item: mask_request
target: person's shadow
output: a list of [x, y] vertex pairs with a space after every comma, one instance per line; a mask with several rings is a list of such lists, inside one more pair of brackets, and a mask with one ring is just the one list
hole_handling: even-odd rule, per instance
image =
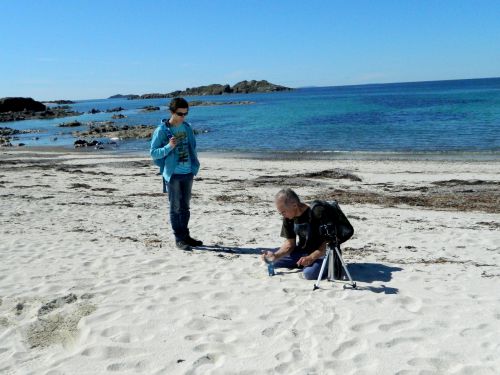
[[[354, 281], [367, 283], [380, 282], [389, 282], [392, 278], [392, 273], [403, 270], [399, 267], [392, 267], [376, 263], [351, 263], [347, 265], [350, 274]], [[211, 251], [217, 253], [235, 254], [244, 255], [259, 255], [266, 251], [275, 251], [277, 248], [265, 248], [261, 247], [251, 248], [225, 246], [213, 245], [205, 245], [195, 248], [200, 250]], [[392, 294], [396, 294], [400, 291], [398, 289], [382, 285], [380, 286], [358, 286], [355, 290], [369, 290], [376, 293]], [[297, 270], [297, 272], [301, 272], [301, 270]]]
[[[399, 267], [392, 267], [376, 263], [350, 263], [348, 268], [353, 280], [366, 283], [381, 282], [389, 282], [392, 278], [392, 273], [404, 270]], [[396, 288], [388, 287], [384, 285], [379, 286], [361, 286], [356, 289], [361, 290], [369, 290], [376, 293], [392, 294], [396, 294], [400, 291]]]
[[243, 255], [254, 255], [258, 254], [259, 256], [263, 252], [270, 251], [274, 251], [278, 248], [265, 248], [259, 247], [253, 248], [233, 247], [229, 246], [209, 245], [205, 245], [194, 248], [200, 250], [210, 251], [220, 253], [238, 254]]

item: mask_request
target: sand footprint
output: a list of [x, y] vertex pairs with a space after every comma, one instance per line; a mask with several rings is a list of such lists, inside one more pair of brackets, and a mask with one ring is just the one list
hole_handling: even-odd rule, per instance
[[201, 338], [205, 336], [206, 335], [200, 334], [192, 334], [184, 336], [184, 340], [189, 341], [197, 341], [201, 339]]
[[[407, 362], [409, 365], [414, 367], [422, 372], [426, 370], [431, 373], [429, 370], [435, 371], [435, 373], [448, 373], [450, 365], [453, 363], [439, 358], [428, 357], [430, 358], [418, 357], [409, 360]], [[473, 374], [473, 372], [470, 373]]]
[[112, 326], [110, 327], [105, 329], [101, 331], [100, 335], [106, 338], [114, 336], [122, 332], [123, 332], [123, 328], [122, 328], [118, 326]]
[[481, 323], [483, 324], [480, 324], [474, 328], [467, 328], [460, 331], [460, 336], [465, 337], [474, 336], [478, 334], [478, 331], [486, 331], [479, 335], [485, 338], [487, 337], [489, 333], [494, 331], [490, 325], [485, 323]]
[[384, 332], [388, 332], [395, 331], [405, 330], [409, 328], [408, 325], [414, 325], [414, 322], [413, 322], [409, 320], [397, 320], [389, 324], [382, 324], [377, 328], [380, 330]]
[[97, 359], [111, 359], [124, 358], [134, 354], [138, 354], [140, 352], [137, 350], [123, 347], [119, 346], [92, 346], [94, 347], [87, 348], [82, 351], [81, 354], [83, 356], [89, 357]]
[[207, 370], [212, 369], [216, 366], [218, 367], [222, 364], [224, 360], [224, 356], [218, 353], [208, 353], [198, 358], [198, 359], [193, 362], [193, 368], [186, 373], [187, 375], [204, 374], [208, 372]]
[[293, 356], [291, 352], [289, 351], [281, 351], [275, 355], [276, 360], [277, 360], [280, 362], [290, 362], [293, 360]]
[[131, 341], [131, 335], [128, 333], [126, 327], [122, 327], [114, 326], [103, 330], [100, 334], [102, 337], [109, 338], [111, 341], [121, 343], [130, 343]]
[[400, 338], [395, 338], [385, 342], [380, 342], [375, 345], [378, 348], [392, 348], [396, 346], [402, 345], [407, 343], [412, 344], [416, 344], [424, 340], [422, 337], [398, 337]]
[[400, 301], [402, 305], [403, 308], [410, 312], [416, 313], [419, 312], [422, 306], [422, 302], [420, 299], [416, 299], [412, 297], [406, 296], [404, 297], [400, 297]]
[[146, 361], [139, 361], [134, 363], [130, 362], [125, 362], [113, 363], [107, 366], [107, 370], [112, 372], [128, 370], [133, 370], [136, 372], [141, 372], [147, 370], [148, 365]]
[[287, 374], [291, 373], [291, 364], [289, 363], [281, 363], [281, 364], [275, 367], [274, 369], [275, 373], [282, 374]]
[[381, 327], [377, 325], [380, 321], [379, 319], [375, 319], [367, 322], [355, 324], [356, 325], [351, 326], [351, 330], [355, 332], [361, 332], [366, 334], [368, 333], [372, 333], [377, 332], [380, 328]]
[[348, 340], [340, 343], [338, 349], [332, 352], [332, 356], [336, 359], [350, 359], [360, 353], [358, 352], [363, 352], [367, 347], [367, 342], [365, 339], [353, 338], [355, 339]]
[[203, 352], [216, 351], [227, 354], [232, 354], [233, 351], [231, 346], [220, 342], [209, 342], [211, 343], [207, 343], [196, 345], [192, 350], [196, 352]]
[[261, 333], [262, 335], [266, 337], [270, 337], [274, 336], [279, 327], [281, 323], [279, 322], [277, 323], [276, 323], [272, 326], [264, 329]]
[[225, 301], [231, 298], [232, 296], [232, 294], [228, 292], [213, 292], [204, 296], [203, 299]]
[[195, 318], [191, 318], [193, 319], [188, 320], [184, 326], [190, 329], [197, 331], [204, 331], [212, 324], [209, 322], [205, 319]]
[[287, 365], [296, 364], [304, 358], [304, 356], [301, 350], [300, 349], [300, 345], [298, 344], [292, 344], [288, 350], [279, 352], [275, 355], [276, 360], [278, 360], [282, 365], [286, 364]]

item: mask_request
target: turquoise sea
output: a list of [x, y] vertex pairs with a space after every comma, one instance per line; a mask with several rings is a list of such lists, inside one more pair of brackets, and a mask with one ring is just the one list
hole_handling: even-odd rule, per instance
[[[199, 151], [261, 152], [315, 152], [328, 153], [351, 152], [386, 153], [441, 153], [460, 154], [467, 153], [500, 156], [500, 78], [482, 79], [329, 87], [303, 88], [281, 93], [189, 97], [188, 100], [223, 101], [255, 101], [250, 105], [231, 105], [190, 108], [188, 119], [195, 129], [209, 131], [197, 136]], [[39, 129], [40, 133], [23, 135], [14, 144], [22, 142], [30, 146], [59, 146], [72, 147], [75, 138], [69, 133], [79, 128], [59, 128], [57, 124], [74, 120], [82, 122], [111, 120], [112, 113], [100, 113], [50, 120], [33, 120], [5, 123], [0, 125], [20, 129]], [[118, 125], [158, 124], [161, 118], [167, 117], [166, 108], [167, 99], [134, 100], [118, 99], [80, 100], [71, 106], [77, 111], [86, 112], [93, 108], [103, 110], [120, 106], [127, 110], [120, 112], [128, 117], [114, 121]], [[122, 141], [113, 149], [117, 151], [147, 151], [150, 144], [147, 140], [135, 141]], [[160, 112], [141, 113], [140, 108], [151, 105], [162, 107]]]

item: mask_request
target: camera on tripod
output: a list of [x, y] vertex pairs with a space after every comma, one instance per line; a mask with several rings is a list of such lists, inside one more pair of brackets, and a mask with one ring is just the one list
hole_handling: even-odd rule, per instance
[[319, 232], [322, 237], [323, 238], [328, 241], [331, 242], [331, 241], [335, 242], [337, 241], [337, 237], [336, 226], [332, 223], [328, 223], [319, 226]]
[[319, 226], [319, 233], [324, 240], [328, 242], [326, 252], [317, 281], [314, 286], [313, 290], [319, 289], [319, 284], [327, 264], [328, 264], [328, 279], [332, 281], [336, 280], [342, 280], [342, 269], [343, 269], [350, 282], [352, 288], [356, 289], [356, 283], [353, 281], [345, 263], [342, 257], [337, 234], [337, 226], [333, 223], [328, 223]]

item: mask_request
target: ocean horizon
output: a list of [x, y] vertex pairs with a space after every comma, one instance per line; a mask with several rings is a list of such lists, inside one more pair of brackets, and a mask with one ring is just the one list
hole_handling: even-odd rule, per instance
[[[476, 79], [298, 88], [290, 92], [185, 97], [190, 101], [199, 100], [216, 102], [237, 101], [251, 101], [255, 104], [239, 105], [197, 106], [191, 108], [187, 121], [203, 133], [197, 136], [199, 151], [253, 153], [330, 153], [338, 155], [343, 153], [418, 154], [471, 154], [500, 155], [500, 78], [481, 78]], [[72, 147], [76, 138], [70, 132], [87, 129], [86, 125], [70, 129], [58, 127], [59, 123], [77, 120], [85, 124], [89, 122], [112, 121], [118, 126], [155, 125], [168, 116], [167, 109], [168, 98], [132, 100], [121, 99], [80, 100], [69, 106], [74, 110], [85, 114], [78, 116], [46, 120], [29, 120], [4, 123], [0, 126], [22, 130], [33, 129], [39, 133], [21, 134], [13, 144], [24, 143], [28, 147]], [[121, 141], [110, 149], [117, 152], [144, 151], [149, 150], [149, 139]], [[121, 106], [126, 118], [111, 120], [112, 113], [88, 114], [91, 109], [104, 110]], [[141, 112], [144, 106], [159, 106], [161, 111]], [[105, 142], [107, 138], [94, 138]]]

